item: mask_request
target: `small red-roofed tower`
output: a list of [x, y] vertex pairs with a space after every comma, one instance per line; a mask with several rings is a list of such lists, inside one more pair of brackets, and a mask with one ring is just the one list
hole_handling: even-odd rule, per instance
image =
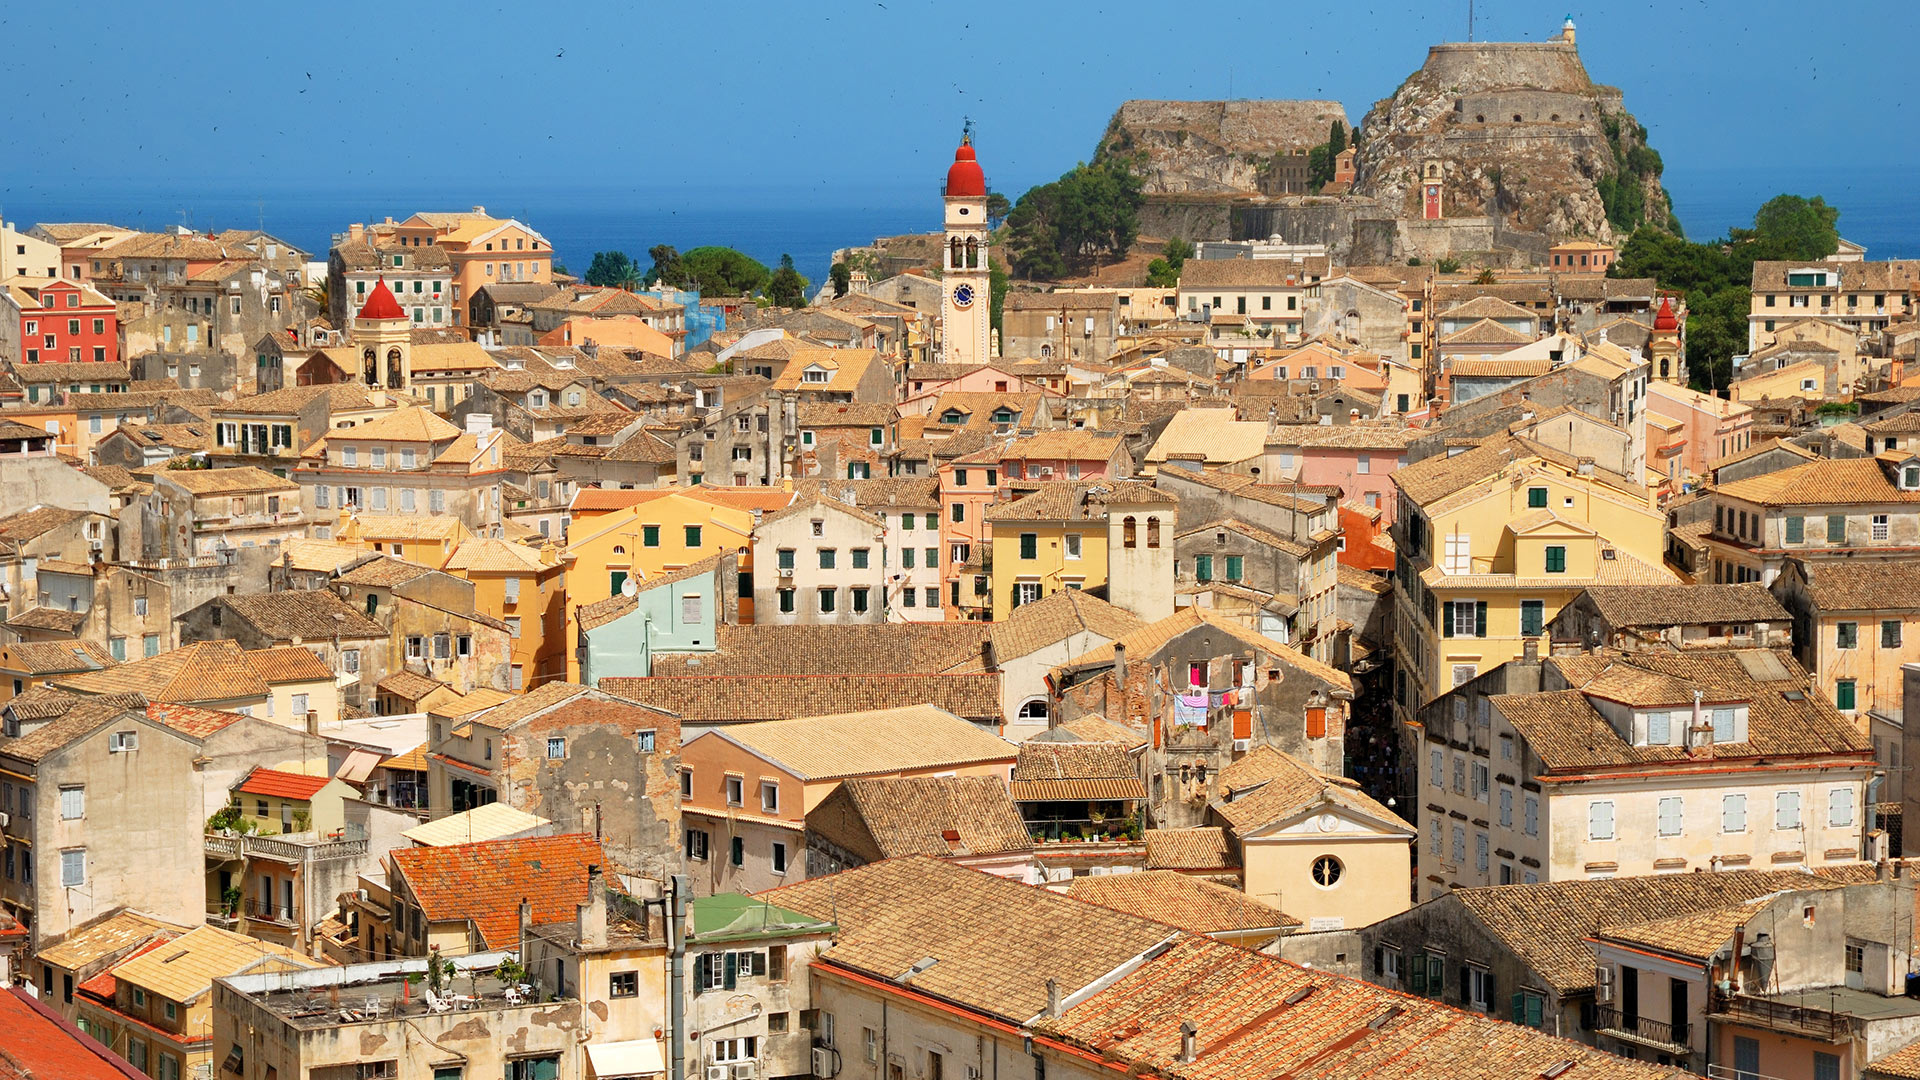
[[991, 360], [987, 196], [988, 192], [985, 176], [977, 160], [968, 129], [956, 151], [943, 188], [945, 244], [943, 249], [942, 362], [975, 365]]
[[1662, 296], [1654, 321], [1648, 348], [1652, 377], [1658, 381], [1685, 386], [1688, 380], [1687, 369], [1680, 336], [1680, 320], [1673, 309], [1670, 297]]
[[362, 378], [367, 386], [404, 391], [411, 388], [410, 365], [411, 333], [408, 315], [381, 278], [370, 292], [355, 320], [352, 339], [359, 350]]

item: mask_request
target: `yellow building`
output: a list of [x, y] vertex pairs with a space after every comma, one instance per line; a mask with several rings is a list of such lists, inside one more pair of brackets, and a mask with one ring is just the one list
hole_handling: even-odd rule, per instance
[[1398, 470], [1393, 477], [1400, 505], [1394, 529], [1399, 558], [1395, 574], [1395, 708], [1410, 711], [1477, 675], [1521, 656], [1530, 643], [1537, 646], [1558, 610], [1590, 585], [1671, 585], [1678, 579], [1663, 566], [1664, 522], [1652, 492], [1644, 484], [1525, 439], [1502, 436], [1459, 454], [1430, 458]]
[[992, 525], [992, 618], [996, 621], [1008, 619], [1014, 608], [1066, 589], [1093, 589], [1107, 584], [1107, 506], [1089, 491], [1100, 485], [1059, 482], [1045, 484], [1034, 494], [990, 507], [985, 516]]
[[241, 819], [251, 823], [255, 832], [262, 835], [318, 833], [323, 836], [341, 831], [344, 824], [344, 799], [357, 796], [355, 790], [343, 781], [326, 775], [304, 775], [256, 767], [233, 791], [232, 804]]
[[497, 614], [510, 626], [512, 664], [527, 674], [528, 687], [563, 677], [567, 674], [565, 573], [556, 547], [549, 545], [538, 549], [497, 539], [471, 539], [460, 545], [446, 565], [446, 571], [473, 583], [476, 610]]
[[[642, 491], [582, 489], [570, 507], [569, 542], [563, 557], [567, 570], [565, 643], [577, 643], [574, 614], [580, 606], [618, 595], [627, 580], [645, 581], [729, 550], [739, 552], [743, 598], [738, 601], [737, 622], [753, 622], [753, 606], [750, 598], [751, 538], [757, 516], [786, 507], [792, 493], [770, 488], [729, 489], [700, 486], [691, 489]], [[578, 661], [571, 647], [565, 649], [569, 682], [578, 679]]]
[[211, 1076], [216, 1062], [212, 1036], [213, 980], [248, 973], [286, 972], [323, 966], [278, 945], [212, 926], [201, 926], [156, 948], [146, 948], [77, 987], [72, 997], [79, 1027], [136, 1068], [155, 1078]]

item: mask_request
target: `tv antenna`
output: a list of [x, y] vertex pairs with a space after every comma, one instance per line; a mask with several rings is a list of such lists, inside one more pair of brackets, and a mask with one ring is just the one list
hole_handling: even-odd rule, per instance
[[1474, 7], [1473, 0], [1468, 0], [1468, 27], [1467, 40], [1470, 44], [1474, 39]]

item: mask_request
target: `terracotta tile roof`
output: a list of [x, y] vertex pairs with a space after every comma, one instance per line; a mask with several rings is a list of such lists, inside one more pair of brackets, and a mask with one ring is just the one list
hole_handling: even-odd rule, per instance
[[881, 519], [862, 509], [823, 495], [816, 495], [808, 500], [796, 496], [785, 508], [766, 515], [761, 519], [756, 528], [803, 514], [823, 514], [829, 512], [836, 512], [877, 528], [885, 525]]
[[1068, 644], [1070, 653], [1084, 650], [1095, 637], [1112, 640], [1139, 629], [1146, 624], [1134, 613], [1080, 590], [1064, 589], [1033, 603], [1018, 606], [1007, 619], [989, 625], [995, 660], [1000, 665], [1054, 645]]
[[243, 655], [245, 663], [263, 681], [269, 684], [296, 682], [332, 681], [335, 675], [331, 667], [309, 648], [298, 646], [285, 646], [246, 651]]
[[356, 427], [329, 431], [325, 437], [330, 440], [431, 442], [450, 441], [462, 434], [462, 430], [423, 407], [416, 406], [399, 409]]
[[609, 693], [678, 714], [686, 725], [742, 723], [929, 704], [977, 722], [998, 722], [1002, 715], [999, 674], [864, 673], [862, 678], [850, 679], [841, 674], [822, 675], [790, 674], [779, 675], [659, 676], [648, 678], [607, 677], [597, 683]]
[[8, 627], [19, 629], [44, 630], [72, 634], [84, 621], [87, 613], [53, 608], [33, 607], [6, 621]]
[[1866, 1064], [1862, 1075], [1866, 1077], [1889, 1077], [1901, 1080], [1920, 1080], [1920, 1041], [1916, 1041], [1873, 1060]]
[[[1802, 563], [1808, 578], [1808, 592], [1821, 614], [1846, 611], [1877, 611], [1904, 610], [1920, 605], [1920, 562], [1906, 558], [1857, 562], [1837, 559], [1813, 560]], [[1785, 623], [1787, 616], [1783, 613], [1773, 621]]]
[[328, 640], [335, 636], [350, 638], [386, 637], [387, 631], [327, 590], [288, 590], [269, 593], [225, 595], [216, 599], [234, 616], [243, 620], [273, 640]]
[[[1188, 482], [1263, 504], [1309, 512], [1325, 508], [1320, 500], [1295, 496], [1290, 485], [1262, 484], [1256, 477], [1210, 470], [1167, 469], [1158, 474], [1174, 482]], [[1405, 470], [1398, 470], [1394, 475], [1398, 477]]]
[[1219, 827], [1193, 827], [1176, 829], [1145, 829], [1143, 834], [1147, 869], [1228, 871], [1236, 868], [1224, 829]]
[[1531, 323], [1538, 323], [1540, 314], [1496, 296], [1483, 295], [1442, 310], [1437, 317], [1454, 321], [1465, 320], [1478, 321], [1482, 319], [1524, 319]]
[[409, 701], [417, 702], [436, 690], [443, 688], [445, 684], [421, 674], [405, 670], [401, 670], [393, 673], [378, 681], [375, 688], [383, 692], [390, 693]]
[[1107, 521], [1109, 506], [1176, 505], [1177, 499], [1144, 482], [1125, 480], [1100, 480], [1096, 481], [1044, 481], [1034, 493], [990, 506], [985, 513], [986, 520], [1015, 522], [1038, 521]]
[[[1310, 657], [1291, 646], [1260, 635], [1230, 619], [1221, 617], [1197, 607], [1188, 607], [1168, 617], [1146, 625], [1118, 640], [1133, 659], [1148, 659], [1175, 637], [1204, 623], [1238, 641], [1330, 684], [1338, 691], [1352, 694], [1352, 681], [1349, 675]], [[1114, 645], [1106, 644], [1082, 654], [1055, 668], [1113, 663]]]
[[[1748, 741], [1705, 747], [1703, 761], [1784, 756], [1861, 755], [1870, 747], [1854, 725], [1813, 688], [1804, 668], [1785, 650], [1738, 650], [1713, 653], [1605, 655], [1558, 657], [1548, 661], [1567, 683], [1577, 688], [1602, 677], [1615, 684], [1629, 674], [1609, 669], [1636, 668], [1654, 677], [1698, 685], [1708, 697], [1749, 701]], [[1622, 739], [1579, 688], [1524, 695], [1496, 695], [1489, 700], [1529, 744], [1549, 774], [1630, 765], [1686, 766], [1691, 760], [1682, 746], [1635, 746]]]
[[582, 605], [575, 611], [575, 620], [579, 630], [588, 631], [598, 628], [638, 609], [638, 596], [614, 595], [604, 600]]
[[[839, 924], [840, 934], [823, 957], [832, 963], [1022, 1024], [1047, 1008], [1047, 980], [1054, 979], [1063, 998], [1072, 995], [1176, 933], [1171, 927], [929, 857], [917, 856], [884, 861], [762, 893], [774, 903]], [[938, 962], [910, 977], [902, 975], [929, 957]]]
[[310, 776], [256, 767], [243, 780], [235, 790], [249, 794], [269, 796], [301, 801], [310, 800], [312, 796], [329, 783], [331, 778], [327, 776]]
[[1053, 801], [1142, 800], [1147, 794], [1124, 745], [1117, 743], [1089, 742], [1029, 742], [1020, 743], [1009, 789], [1015, 802]]
[[1591, 586], [1585, 591], [1603, 617], [1614, 627], [1673, 626], [1712, 623], [1743, 623], [1766, 622], [1783, 625], [1790, 621], [1790, 616], [1765, 586], [1754, 583], [1722, 585], [1704, 584], [1658, 586]]
[[114, 978], [183, 1004], [192, 1004], [211, 990], [214, 979], [250, 972], [279, 971], [316, 968], [322, 965], [280, 945], [212, 926], [200, 926], [159, 948], [146, 950], [110, 969]]
[[92, 515], [88, 511], [66, 509], [47, 506], [37, 506], [0, 519], [0, 542], [17, 544], [40, 536]]
[[[1108, 720], [1104, 716], [1088, 715], [1071, 721], [1059, 724], [1050, 730], [1049, 735], [1062, 741], [1101, 742], [1119, 743], [1131, 753], [1145, 747], [1149, 740], [1144, 733]], [[1059, 739], [1064, 732], [1071, 739]]]
[[367, 556], [366, 549], [353, 544], [324, 540], [299, 539], [281, 544], [281, 558], [275, 563], [294, 570], [331, 573], [348, 564]]
[[1604, 927], [1637, 921], [1649, 922], [1720, 909], [1786, 889], [1837, 888], [1841, 885], [1799, 870], [1787, 871], [1726, 871], [1715, 873], [1637, 876], [1524, 885], [1455, 889], [1449, 897], [1429, 903], [1458, 903], [1504, 946], [1561, 994], [1589, 992], [1594, 986], [1594, 955], [1586, 940]]
[[1496, 437], [1457, 454], [1430, 457], [1395, 470], [1391, 479], [1413, 503], [1424, 506], [1497, 474], [1512, 462], [1525, 458], [1525, 451], [1517, 439]]
[[[444, 816], [406, 830], [401, 835], [421, 846], [442, 846], [489, 841], [531, 832], [551, 824], [550, 820], [511, 807], [506, 803], [492, 802], [464, 811]], [[392, 765], [382, 762], [389, 768], [408, 768], [408, 764]], [[417, 769], [425, 771], [426, 766], [422, 763]]]
[[359, 564], [337, 575], [336, 581], [343, 584], [379, 587], [391, 587], [433, 572], [434, 568], [388, 554], [375, 554]]
[[1553, 367], [1551, 360], [1543, 357], [1510, 359], [1498, 357], [1486, 359], [1465, 357], [1449, 360], [1446, 365], [1446, 372], [1453, 378], [1504, 378], [1527, 379], [1547, 374]]
[[98, 644], [85, 641], [60, 641], [56, 642], [18, 642], [0, 647], [0, 669], [34, 675], [60, 674], [98, 670], [115, 664], [108, 650]]
[[1323, 276], [1330, 272], [1330, 264], [1326, 256], [1309, 256], [1304, 259], [1190, 259], [1181, 269], [1179, 288], [1183, 291], [1215, 287], [1305, 287], [1313, 276]]
[[1728, 943], [1737, 929], [1769, 907], [1772, 900], [1765, 899], [1653, 921], [1607, 926], [1596, 932], [1596, 937], [1693, 959], [1706, 960]]
[[1190, 408], [1175, 413], [1145, 457], [1147, 463], [1164, 463], [1176, 457], [1199, 455], [1206, 462], [1227, 463], [1240, 462], [1261, 456], [1265, 445], [1268, 427], [1264, 420], [1237, 420], [1233, 409]]
[[1266, 435], [1266, 445], [1273, 446], [1322, 447], [1402, 451], [1423, 434], [1419, 430], [1394, 425], [1354, 423], [1342, 425], [1310, 424], [1287, 424], [1277, 426]]
[[[1445, 1076], [1461, 1080], [1505, 1080], [1551, 1076], [1575, 1080], [1681, 1080], [1685, 1070], [1634, 1061], [1536, 1030], [1295, 964], [1199, 936], [1183, 936], [1166, 951], [1055, 1017], [1036, 1018], [1036, 1031], [1093, 1055], [1107, 1068], [1177, 1080], [1237, 1080], [1250, 1076], [1294, 1076], [1338, 1080], [1393, 1076]], [[1182, 1022], [1198, 1028], [1196, 1059], [1179, 1061]]]
[[[392, 770], [427, 772], [430, 768], [427, 757], [427, 743], [423, 743], [404, 753], [392, 756], [384, 759], [379, 763], [380, 767]], [[505, 805], [496, 803], [486, 805]]]
[[899, 419], [898, 407], [890, 403], [836, 402], [819, 402], [807, 401], [796, 404], [796, 425], [802, 429], [844, 426], [859, 427], [889, 426]]
[[83, 694], [141, 693], [148, 701], [184, 703], [265, 696], [269, 688], [246, 661], [244, 651], [231, 639], [188, 644], [153, 657], [134, 660], [100, 671], [54, 678], [50, 683], [62, 689]]
[[170, 940], [187, 932], [190, 927], [173, 924], [154, 916], [133, 909], [122, 909], [74, 930], [37, 954], [45, 961], [72, 971], [155, 940]]
[[722, 738], [772, 762], [804, 780], [877, 775], [1015, 760], [1015, 745], [950, 712], [931, 705], [912, 705], [893, 708], [725, 726], [700, 737]]
[[298, 491], [298, 483], [252, 466], [243, 467], [212, 469], [178, 469], [162, 470], [154, 474], [156, 482], [163, 480], [182, 488], [195, 496], [218, 496], [257, 492]]
[[1282, 536], [1263, 527], [1234, 519], [1220, 519], [1184, 528], [1175, 534], [1176, 539], [1205, 532], [1224, 531], [1236, 533], [1267, 547], [1288, 553], [1298, 558], [1310, 555], [1313, 547]]
[[656, 676], [751, 676], [909, 674], [929, 675], [954, 671], [979, 672], [982, 645], [1000, 624], [972, 622], [943, 622], [857, 625], [719, 625], [714, 653], [659, 654], [652, 669]]
[[196, 739], [203, 739], [247, 718], [244, 714], [171, 703], [150, 703], [145, 707], [148, 718]]
[[1133, 914], [1199, 934], [1271, 929], [1277, 931], [1301, 926], [1303, 922], [1240, 891], [1171, 870], [1149, 871], [1073, 878], [1067, 893], [1071, 898]]
[[1261, 745], [1220, 771], [1214, 782], [1216, 797], [1209, 806], [1236, 833], [1245, 834], [1327, 803], [1376, 820], [1385, 827], [1413, 831], [1396, 813], [1365, 794], [1353, 780], [1323, 773], [1270, 746]]
[[1027, 828], [1000, 778], [984, 776], [955, 776], [951, 777], [853, 778], [844, 781], [808, 814], [808, 830], [870, 862], [918, 854], [938, 857], [1010, 854], [1031, 851], [1033, 844]]
[[140, 1080], [144, 1076], [94, 1038], [82, 1032], [48, 1005], [41, 1003], [26, 987], [11, 987], [0, 991], [0, 1026], [10, 1034], [5, 1046], [0, 1046], [0, 1076], [8, 1080], [39, 1080], [46, 1077], [62, 1080]]
[[610, 868], [601, 846], [585, 833], [557, 836], [499, 840], [447, 846], [395, 849], [389, 856], [394, 871], [424, 910], [429, 922], [470, 921], [487, 949], [512, 948], [518, 942], [518, 906], [523, 898], [532, 905], [534, 924], [572, 920], [587, 895], [587, 867]]
[[821, 494], [854, 504], [871, 513], [879, 514], [889, 509], [899, 508], [915, 511], [938, 510], [940, 503], [939, 482], [936, 477], [917, 477], [904, 476], [863, 480], [828, 478], [808, 478], [795, 481], [795, 499]]
[[1905, 491], [1895, 486], [1888, 478], [1881, 464], [1873, 458], [1819, 459], [1780, 470], [1719, 485], [1716, 490], [1724, 496], [1766, 506], [1847, 505], [1920, 502], [1920, 491]]

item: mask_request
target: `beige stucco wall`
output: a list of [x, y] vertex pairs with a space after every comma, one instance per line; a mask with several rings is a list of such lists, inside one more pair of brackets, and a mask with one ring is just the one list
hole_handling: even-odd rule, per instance
[[[1245, 839], [1243, 849], [1245, 893], [1311, 925], [1313, 919], [1342, 919], [1342, 929], [1358, 928], [1405, 910], [1410, 906], [1411, 872], [1410, 841], [1406, 837], [1355, 832], [1320, 833], [1311, 821], [1305, 830]], [[1311, 865], [1324, 854], [1338, 858], [1344, 867], [1339, 881], [1330, 888], [1313, 883]]]

